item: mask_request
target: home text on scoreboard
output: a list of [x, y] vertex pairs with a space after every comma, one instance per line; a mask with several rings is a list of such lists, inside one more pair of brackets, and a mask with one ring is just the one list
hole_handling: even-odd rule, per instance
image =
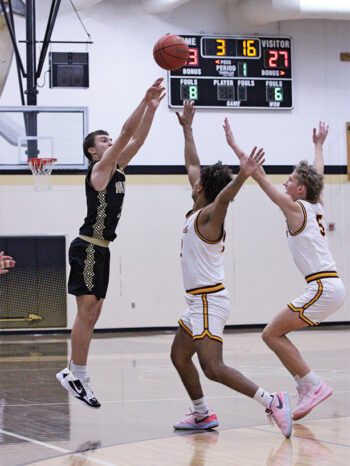
[[169, 107], [182, 107], [184, 100], [189, 99], [195, 102], [196, 107], [211, 108], [281, 109], [292, 109], [292, 80], [291, 37], [235, 36], [220, 36], [182, 35], [190, 49], [190, 56], [185, 66], [177, 70], [168, 72], [169, 94]]

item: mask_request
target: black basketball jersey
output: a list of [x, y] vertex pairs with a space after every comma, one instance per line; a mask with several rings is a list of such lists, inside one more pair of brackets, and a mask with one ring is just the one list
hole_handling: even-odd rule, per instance
[[96, 162], [92, 162], [89, 167], [85, 180], [85, 186], [87, 205], [87, 215], [82, 226], [79, 231], [79, 234], [109, 241], [113, 241], [116, 237], [115, 233], [121, 214], [125, 192], [125, 176], [124, 171], [118, 168], [114, 173], [110, 181], [105, 189], [101, 191], [97, 191], [90, 185], [90, 180], [92, 169]]

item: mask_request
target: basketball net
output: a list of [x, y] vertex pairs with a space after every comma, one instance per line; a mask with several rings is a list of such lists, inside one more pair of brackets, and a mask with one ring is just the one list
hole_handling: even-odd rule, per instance
[[56, 158], [29, 158], [28, 161], [28, 165], [33, 175], [34, 179], [34, 191], [47, 191], [52, 189], [51, 176], [52, 170], [57, 160]]

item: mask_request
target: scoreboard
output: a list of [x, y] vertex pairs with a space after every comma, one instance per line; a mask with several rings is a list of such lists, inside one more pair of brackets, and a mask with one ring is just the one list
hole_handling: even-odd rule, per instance
[[185, 66], [177, 70], [168, 72], [169, 95], [169, 107], [182, 107], [184, 100], [189, 99], [195, 102], [196, 107], [209, 108], [292, 109], [292, 82], [291, 37], [234, 36], [181, 35], [189, 46], [190, 56]]

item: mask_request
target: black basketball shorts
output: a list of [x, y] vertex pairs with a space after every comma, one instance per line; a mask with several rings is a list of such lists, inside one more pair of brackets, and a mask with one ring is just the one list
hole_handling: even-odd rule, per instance
[[95, 295], [98, 300], [106, 296], [109, 280], [110, 256], [109, 248], [96, 245], [77, 237], [72, 242], [69, 249], [69, 253], [70, 273], [68, 283], [68, 292], [73, 295], [77, 296], [86, 295]]

